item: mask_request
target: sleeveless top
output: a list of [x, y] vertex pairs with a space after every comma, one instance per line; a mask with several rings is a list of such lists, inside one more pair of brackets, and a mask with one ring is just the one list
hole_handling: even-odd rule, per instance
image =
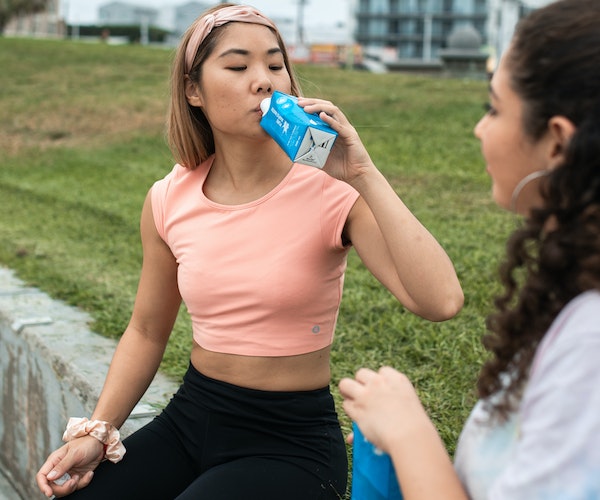
[[205, 349], [216, 352], [254, 356], [291, 356], [315, 351], [332, 344], [342, 293], [348, 247], [342, 244], [342, 232], [348, 215], [359, 194], [350, 186], [313, 167], [295, 163], [284, 179], [271, 191], [259, 199], [240, 205], [221, 205], [210, 200], [203, 194], [203, 186], [214, 160], [212, 156], [193, 171], [178, 165], [163, 179], [156, 182], [152, 188], [151, 197], [154, 220], [159, 234], [170, 248], [178, 264], [178, 287], [192, 319], [194, 340]]

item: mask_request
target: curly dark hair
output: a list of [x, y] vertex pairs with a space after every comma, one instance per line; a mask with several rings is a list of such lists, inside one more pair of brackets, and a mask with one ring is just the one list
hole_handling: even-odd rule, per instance
[[488, 334], [483, 338], [484, 347], [493, 354], [482, 368], [478, 383], [479, 397], [486, 398], [503, 390], [504, 373], [512, 375], [506, 392], [490, 405], [494, 415], [504, 420], [524, 386], [537, 347], [555, 318], [567, 303], [582, 292], [600, 287], [600, 2], [596, 0], [560, 0], [533, 12], [519, 24], [506, 58], [511, 87], [522, 100], [524, 108], [523, 126], [526, 133], [533, 141], [539, 139], [547, 132], [549, 119], [554, 116], [565, 116], [575, 125], [576, 131], [569, 142], [564, 162], [541, 181], [542, 207], [531, 211], [521, 227], [514, 232], [507, 243], [507, 256], [499, 271], [504, 290], [495, 300], [496, 311], [487, 318]]

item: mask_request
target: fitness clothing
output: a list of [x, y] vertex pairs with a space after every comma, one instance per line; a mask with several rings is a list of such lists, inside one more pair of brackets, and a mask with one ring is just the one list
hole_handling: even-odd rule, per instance
[[[232, 206], [216, 204], [203, 195], [203, 185], [213, 163], [212, 157], [193, 171], [176, 165], [171, 173], [152, 187], [151, 196], [154, 221], [159, 232], [178, 262], [178, 287], [192, 317], [194, 340], [208, 350], [244, 355], [281, 356], [301, 354], [324, 348], [332, 342], [342, 291], [348, 248], [342, 242], [343, 226], [359, 194], [349, 186], [312, 167], [295, 164], [280, 184], [262, 198], [247, 204]], [[191, 365], [180, 388], [161, 415], [123, 441], [128, 453], [118, 464], [102, 462], [89, 486], [72, 495], [74, 499], [148, 500], [193, 499], [222, 500], [339, 500], [345, 496], [347, 477], [347, 452], [329, 387], [314, 391], [284, 392], [247, 389], [205, 377]]]
[[316, 351], [326, 347], [332, 343], [341, 299], [348, 247], [342, 244], [342, 232], [349, 212], [359, 195], [351, 186], [313, 167], [295, 163], [280, 184], [260, 199], [241, 205], [222, 205], [211, 201], [203, 193], [203, 186], [214, 160], [213, 156], [192, 171], [177, 164], [168, 176], [153, 185], [151, 197], [154, 219], [158, 232], [170, 248], [178, 263], [178, 286], [192, 320], [194, 341], [207, 350], [232, 354], [255, 356], [290, 356]]
[[329, 388], [300, 392], [276, 392], [247, 389], [205, 377], [190, 364], [181, 387], [162, 413], [150, 423], [123, 441], [127, 451], [122, 461], [116, 464], [105, 461], [97, 468], [91, 484], [67, 498], [74, 500], [172, 500], [338, 500], [344, 498], [347, 478], [347, 457], [345, 445]]
[[455, 457], [456, 469], [470, 497], [474, 500], [497, 500], [501, 499], [522, 500], [575, 500], [600, 498], [600, 292], [589, 291], [573, 299], [556, 318], [538, 347], [532, 365], [529, 380], [517, 409], [506, 423], [501, 424], [491, 421], [484, 404], [479, 402], [469, 418], [461, 435]]

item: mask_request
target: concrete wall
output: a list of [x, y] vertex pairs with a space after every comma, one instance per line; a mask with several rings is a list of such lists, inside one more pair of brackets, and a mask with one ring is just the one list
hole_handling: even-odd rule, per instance
[[[5, 476], [23, 499], [32, 500], [45, 498], [39, 491], [35, 483], [35, 474], [50, 452], [62, 444], [61, 438], [69, 416], [90, 416], [100, 392], [116, 343], [92, 332], [88, 326], [91, 320], [87, 314], [52, 299], [35, 288], [26, 287], [10, 270], [0, 269], [0, 465]], [[121, 430], [122, 435], [126, 436], [147, 422], [168, 400], [177, 387], [176, 383], [158, 373], [150, 388]]]

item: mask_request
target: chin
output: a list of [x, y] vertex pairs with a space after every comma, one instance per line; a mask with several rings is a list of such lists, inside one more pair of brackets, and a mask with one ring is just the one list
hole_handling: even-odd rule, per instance
[[492, 199], [497, 206], [505, 210], [506, 210], [510, 211], [511, 207], [510, 206], [511, 202], [510, 197], [507, 197], [502, 193], [497, 192], [495, 189], [492, 189]]

